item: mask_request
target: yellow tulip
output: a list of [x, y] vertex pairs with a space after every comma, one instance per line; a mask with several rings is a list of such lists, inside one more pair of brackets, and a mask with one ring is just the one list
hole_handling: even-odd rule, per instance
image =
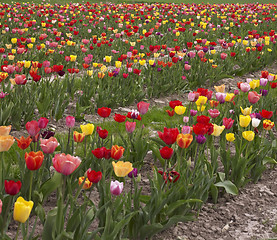
[[70, 55], [70, 60], [71, 62], [75, 62], [77, 57], [76, 55]]
[[224, 124], [223, 126], [218, 126], [217, 124], [213, 124], [214, 128], [214, 130], [212, 134], [214, 136], [220, 136], [220, 135], [223, 131], [225, 128]]
[[235, 139], [234, 133], [229, 133], [227, 134], [226, 135], [226, 140], [230, 142], [233, 142]]
[[216, 50], [211, 50], [211, 54], [215, 54], [216, 52]]
[[27, 68], [29, 68], [31, 65], [31, 61], [25, 61], [24, 63], [24, 67]]
[[239, 122], [241, 127], [246, 127], [250, 124], [251, 120], [251, 117], [249, 115], [245, 116], [244, 115], [240, 115], [239, 118]]
[[198, 106], [206, 104], [207, 100], [207, 97], [203, 96], [199, 96], [198, 100], [196, 102], [197, 107]]
[[93, 70], [87, 70], [87, 74], [90, 76], [92, 76], [93, 72]]
[[28, 45], [27, 43], [28, 48], [32, 49], [33, 48], [33, 44], [29, 43]]
[[29, 217], [30, 214], [32, 210], [34, 204], [33, 201], [25, 201], [22, 197], [18, 197], [14, 205], [14, 211], [13, 216], [14, 220], [19, 222], [21, 223], [25, 223]]
[[13, 44], [17, 43], [17, 38], [12, 38], [11, 41]]
[[114, 170], [116, 176], [119, 177], [124, 177], [133, 170], [132, 163], [128, 162], [119, 161], [116, 163], [113, 161], [112, 163]]
[[94, 125], [92, 124], [87, 124], [85, 125], [80, 125], [80, 127], [82, 131], [82, 133], [86, 134], [85, 135], [85, 136], [90, 135], [93, 133], [94, 129]]
[[105, 56], [105, 59], [107, 63], [111, 62], [111, 60], [112, 56]]
[[203, 112], [205, 110], [206, 106], [207, 105], [199, 105], [201, 106], [197, 106], [197, 110], [201, 112]]
[[156, 62], [153, 60], [149, 60], [149, 65], [153, 66], [152, 65]]
[[146, 64], [146, 60], [139, 60], [139, 64], [142, 66]]
[[254, 89], [260, 86], [260, 81], [258, 80], [252, 80], [249, 84], [252, 90], [253, 89]]
[[94, 62], [93, 65], [93, 66], [95, 69], [98, 65], [98, 63]]
[[115, 64], [116, 68], [121, 68], [122, 62], [120, 61], [116, 61]]
[[242, 114], [246, 116], [246, 115], [250, 115], [252, 111], [252, 106], [244, 109], [240, 106], [240, 107]]
[[233, 101], [234, 97], [235, 97], [234, 93], [227, 93], [225, 99], [226, 102], [230, 102]]
[[0, 126], [0, 135], [3, 136], [8, 136], [10, 133], [11, 129], [11, 125], [7, 126]]
[[217, 93], [218, 92], [224, 93], [225, 91], [225, 85], [223, 84], [219, 86], [214, 86], [214, 87]]
[[174, 109], [174, 112], [175, 110], [176, 114], [181, 115], [185, 113], [186, 109], [186, 107], [182, 106], [176, 106]]
[[242, 134], [243, 138], [247, 140], [248, 141], [253, 141], [254, 137], [255, 137], [255, 133], [252, 131], [244, 131]]
[[0, 136], [0, 152], [3, 152], [8, 151], [13, 144], [15, 140], [14, 139], [12, 136], [8, 135], [6, 136]]

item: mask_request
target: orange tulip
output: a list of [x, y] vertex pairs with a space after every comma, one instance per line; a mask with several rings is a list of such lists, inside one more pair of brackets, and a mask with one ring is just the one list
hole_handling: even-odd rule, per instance
[[29, 170], [38, 170], [41, 166], [43, 162], [44, 157], [43, 152], [40, 151], [36, 152], [31, 151], [30, 153], [25, 152], [25, 159], [26, 165]]
[[20, 139], [16, 138], [15, 138], [17, 142], [19, 148], [23, 150], [27, 148], [28, 148], [32, 141], [32, 140], [31, 136], [26, 137], [28, 138], [23, 138], [25, 137], [23, 136], [22, 135]]
[[2, 136], [6, 136], [10, 134], [11, 129], [11, 125], [7, 126], [0, 126], [0, 135]]
[[122, 156], [124, 152], [125, 149], [121, 146], [115, 145], [113, 145], [111, 149], [111, 157], [116, 160], [119, 160]]
[[13, 144], [15, 140], [14, 139], [12, 136], [8, 135], [9, 136], [0, 136], [0, 152], [8, 151]]
[[182, 148], [188, 148], [193, 140], [193, 136], [190, 134], [184, 134], [180, 133], [182, 134], [178, 134], [176, 141], [179, 147]]

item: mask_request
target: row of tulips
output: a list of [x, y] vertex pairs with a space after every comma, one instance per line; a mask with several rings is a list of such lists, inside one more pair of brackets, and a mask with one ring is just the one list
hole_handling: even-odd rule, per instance
[[[276, 75], [263, 71], [259, 80], [249, 79], [245, 82], [238, 83], [238, 88], [231, 93], [225, 92], [225, 85], [215, 86], [215, 92], [202, 88], [188, 94], [189, 105], [184, 105], [180, 100], [174, 100], [169, 103], [169, 108], [164, 114], [170, 116], [169, 122], [165, 116], [165, 126], [163, 131], [157, 131], [156, 137], [149, 137], [147, 127], [143, 125], [144, 116], [149, 114], [149, 103], [139, 102], [136, 109], [125, 115], [114, 113], [113, 120], [118, 125], [112, 133], [101, 127], [102, 123], [111, 118], [111, 109], [107, 107], [98, 108], [97, 113], [104, 120], [96, 127], [91, 123], [75, 128], [76, 122], [74, 116], [67, 116], [65, 120], [69, 136], [57, 135], [47, 129], [48, 119], [41, 117], [38, 121], [32, 120], [25, 125], [29, 137], [13, 138], [10, 134], [11, 126], [0, 126], [1, 167], [0, 176], [0, 226], [2, 239], [10, 239], [11, 234], [8, 230], [13, 209], [13, 220], [19, 222], [16, 238], [21, 233], [24, 239], [33, 239], [39, 218], [44, 230], [36, 235], [44, 240], [61, 238], [72, 239], [147, 239], [178, 222], [193, 220], [194, 216], [191, 210], [198, 210], [210, 195], [216, 203], [221, 193], [238, 194], [238, 190], [250, 181], [257, 182], [269, 164], [275, 166], [277, 150], [275, 123], [277, 118], [276, 85]], [[44, 208], [45, 202], [52, 193], [58, 197], [55, 205], [47, 213]], [[150, 163], [147, 154], [151, 150], [154, 163], [146, 181], [144, 166]], [[120, 124], [125, 124], [126, 133], [118, 131]], [[12, 144], [17, 140], [17, 147]]]
[[[2, 32], [0, 55], [1, 108], [0, 115], [0, 124], [5, 125], [10, 124], [19, 129], [22, 120], [25, 123], [33, 119], [36, 109], [42, 117], [61, 119], [71, 102], [77, 102], [76, 106], [70, 108], [70, 114], [81, 120], [84, 116], [84, 112], [93, 114], [98, 107], [112, 107], [129, 105], [135, 101], [191, 89], [202, 84], [207, 80], [212, 84], [219, 79], [240, 75], [263, 67], [276, 59], [276, 4], [217, 5], [213, 4], [202, 5], [178, 4], [80, 4], [69, 4], [65, 5], [45, 3], [39, 5], [27, 3], [0, 4], [0, 28]], [[26, 104], [22, 107], [23, 100]]]

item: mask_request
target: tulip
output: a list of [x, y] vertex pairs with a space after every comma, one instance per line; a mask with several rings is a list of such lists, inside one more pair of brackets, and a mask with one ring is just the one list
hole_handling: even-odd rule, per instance
[[28, 138], [23, 138], [25, 137], [23, 136], [22, 135], [20, 139], [16, 138], [15, 138], [17, 142], [19, 148], [23, 150], [26, 150], [24, 149], [28, 148], [32, 141], [31, 136], [26, 137]]
[[3, 152], [8, 151], [13, 144], [15, 140], [14, 139], [12, 136], [8, 135], [9, 136], [0, 136], [0, 152]]
[[252, 110], [252, 106], [244, 109], [240, 106], [240, 107], [242, 114], [246, 116], [246, 115], [250, 115]]
[[266, 118], [263, 122], [263, 128], [266, 130], [271, 130], [274, 126], [274, 122], [271, 121], [267, 119]]
[[128, 177], [130, 178], [137, 177], [138, 173], [138, 169], [137, 168], [133, 168], [133, 170], [132, 171], [128, 173]]
[[219, 116], [220, 114], [220, 112], [216, 109], [209, 109], [208, 112], [212, 118], [215, 118]]
[[226, 102], [230, 102], [233, 101], [233, 100], [235, 96], [235, 94], [233, 93], [227, 93], [225, 99]]
[[157, 132], [161, 140], [163, 140], [167, 145], [171, 145], [171, 144], [175, 143], [177, 136], [179, 133], [179, 132], [177, 128], [164, 128], [164, 132], [160, 132], [160, 131]]
[[163, 148], [159, 150], [162, 158], [165, 159], [170, 159], [172, 157], [173, 153], [173, 149], [166, 146], [164, 147]]
[[188, 126], [183, 126], [182, 129], [182, 133], [185, 134], [191, 134], [192, 132], [192, 127]]
[[[191, 102], [193, 102], [197, 100], [196, 98], [196, 94], [192, 92], [191, 91], [188, 95], [188, 100]], [[197, 96], [197, 98], [198, 98], [198, 97]]]
[[5, 192], [10, 195], [14, 195], [18, 194], [20, 190], [22, 185], [21, 181], [14, 182], [13, 180], [7, 181], [6, 179], [4, 183], [5, 187]]
[[14, 220], [19, 222], [21, 223], [25, 223], [29, 217], [30, 214], [32, 210], [34, 204], [33, 201], [25, 201], [22, 197], [18, 197], [14, 205], [14, 211], [13, 216]]
[[80, 133], [76, 131], [73, 132], [73, 137], [74, 141], [78, 143], [83, 142], [83, 141], [85, 137], [85, 133]]
[[136, 122], [132, 122], [126, 121], [125, 124], [126, 130], [128, 133], [132, 133], [135, 129], [136, 125]]
[[115, 114], [114, 119], [116, 122], [121, 123], [125, 121], [126, 120], [126, 116], [119, 114]]
[[94, 129], [94, 125], [92, 124], [87, 124], [85, 125], [80, 125], [82, 132], [83, 134], [84, 132], [85, 136], [90, 135], [93, 133]]
[[75, 157], [68, 154], [69, 155], [65, 155], [64, 153], [60, 154], [56, 154], [54, 158], [52, 159], [53, 165], [56, 171], [66, 176], [72, 174], [79, 166], [81, 162], [81, 160], [79, 157]]
[[0, 200], [0, 215], [2, 212], [2, 206], [3, 204], [1, 198]]
[[193, 140], [193, 136], [190, 134], [178, 134], [176, 141], [178, 146], [181, 148], [188, 148], [192, 142]]
[[92, 151], [93, 155], [97, 158], [99, 159], [104, 158], [106, 149], [105, 147], [100, 147], [102, 148], [97, 148], [93, 150]]
[[97, 183], [102, 179], [102, 175], [101, 171], [96, 172], [95, 170], [91, 170], [91, 168], [89, 168], [86, 173], [89, 180], [91, 182], [96, 184]]
[[46, 128], [49, 121], [47, 118], [41, 117], [38, 121], [38, 127], [41, 129], [45, 129]]
[[41, 166], [43, 162], [44, 156], [42, 152], [41, 151], [35, 152], [31, 151], [30, 153], [25, 152], [25, 159], [26, 165], [29, 170], [38, 170]]
[[273, 115], [273, 111], [268, 111], [264, 109], [263, 109], [261, 113], [261, 111], [259, 112], [262, 117], [268, 119], [270, 119]]
[[223, 126], [218, 126], [217, 124], [213, 124], [214, 128], [214, 130], [212, 134], [214, 136], [220, 136], [220, 135], [223, 131], [225, 128], [224, 124]]
[[113, 161], [112, 163], [114, 170], [116, 176], [119, 177], [124, 177], [133, 170], [132, 163], [128, 162], [119, 161], [116, 163]]
[[217, 93], [218, 92], [224, 93], [225, 91], [225, 85], [223, 84], [219, 86], [214, 86], [214, 87]]
[[109, 116], [111, 112], [111, 108], [103, 107], [102, 108], [98, 108], [97, 112], [99, 116], [100, 116], [104, 118], [110, 117]]
[[226, 94], [225, 93], [217, 92], [216, 94], [216, 98], [221, 104], [225, 102]]
[[66, 119], [66, 126], [69, 128], [73, 128], [75, 124], [75, 117], [71, 116], [67, 116]]
[[206, 141], [206, 137], [203, 135], [197, 135], [196, 138], [197, 143], [202, 144], [204, 144]]
[[186, 123], [190, 122], [189, 121], [189, 117], [185, 116], [183, 118], [183, 122]]
[[83, 177], [79, 177], [78, 182], [78, 183], [80, 187], [83, 183], [82, 189], [86, 190], [90, 188], [91, 188], [92, 184], [92, 182], [90, 182], [88, 178], [85, 179], [84, 175]]
[[252, 91], [248, 93], [248, 99], [251, 104], [254, 104], [259, 101], [259, 100], [261, 96], [261, 94], [256, 93], [258, 92]]
[[251, 120], [251, 118], [248, 114], [247, 116], [240, 115], [239, 118], [239, 123], [241, 127], [246, 127], [250, 124]]
[[27, 131], [31, 137], [34, 137], [39, 133], [40, 129], [38, 125], [38, 122], [34, 120], [33, 120], [29, 122], [27, 122], [25, 126]]
[[269, 80], [265, 78], [261, 78], [260, 81], [260, 86], [266, 86], [268, 81]]
[[174, 109], [174, 112], [175, 110], [176, 114], [181, 115], [185, 113], [186, 109], [186, 107], [182, 106], [176, 106]]
[[230, 142], [233, 142], [235, 139], [234, 133], [229, 133], [227, 134], [226, 135], [226, 140]]
[[190, 114], [192, 117], [196, 115], [197, 114], [197, 110], [195, 110], [191, 109], [190, 112]]
[[169, 106], [174, 110], [175, 107], [178, 106], [182, 106], [182, 102], [178, 100], [173, 100], [175, 101], [171, 101], [169, 102]]
[[120, 182], [116, 180], [117, 181], [111, 181], [110, 188], [111, 194], [116, 195], [116, 196], [121, 194], [123, 190], [123, 181], [121, 184]]
[[250, 89], [250, 85], [247, 83], [241, 83], [240, 86], [241, 91], [244, 92], [248, 92]]
[[207, 97], [203, 96], [199, 96], [198, 100], [195, 102], [197, 106], [203, 105], [206, 104], [206, 103], [208, 99]]
[[55, 150], [59, 144], [56, 138], [52, 137], [48, 138], [50, 139], [41, 139], [41, 143], [40, 146], [43, 152], [47, 154], [52, 154]]
[[8, 136], [10, 133], [11, 129], [11, 125], [7, 126], [0, 126], [0, 136]]
[[242, 134], [243, 138], [247, 140], [248, 141], [253, 141], [254, 137], [255, 137], [255, 133], [252, 131], [244, 131]]
[[146, 114], [150, 105], [150, 103], [147, 103], [142, 101], [138, 103], [137, 106], [138, 110], [140, 114], [141, 115], [142, 115]]
[[106, 129], [102, 129], [98, 131], [99, 137], [102, 139], [106, 139], [108, 135], [108, 131]]
[[113, 145], [111, 149], [111, 157], [116, 160], [119, 160], [122, 156], [124, 152], [125, 149], [121, 146], [115, 145]]

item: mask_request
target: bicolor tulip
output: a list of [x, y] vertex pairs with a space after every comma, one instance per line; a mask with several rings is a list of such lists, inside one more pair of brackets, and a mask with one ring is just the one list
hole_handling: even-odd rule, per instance
[[116, 160], [119, 160], [122, 156], [124, 152], [125, 149], [121, 146], [115, 145], [113, 145], [111, 149], [111, 157]]
[[111, 181], [110, 187], [110, 191], [112, 195], [116, 195], [117, 196], [121, 194], [123, 190], [123, 181], [122, 183], [116, 180], [117, 181]]
[[34, 170], [38, 170], [41, 166], [43, 162], [44, 156], [42, 152], [41, 151], [35, 152], [31, 151], [30, 153], [25, 152], [25, 159], [26, 165], [28, 169], [33, 171]]
[[193, 136], [190, 134], [184, 134], [180, 133], [182, 134], [178, 134], [176, 141], [178, 146], [181, 148], [188, 148], [192, 142], [193, 140]]

